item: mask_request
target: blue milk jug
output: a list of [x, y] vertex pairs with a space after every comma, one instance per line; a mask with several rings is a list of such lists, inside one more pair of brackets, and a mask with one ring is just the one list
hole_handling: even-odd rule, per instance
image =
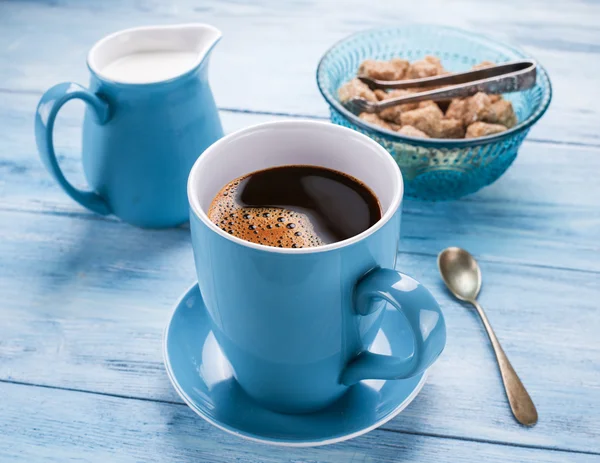
[[[208, 57], [222, 34], [212, 26], [201, 24], [187, 24], [134, 28], [114, 33], [97, 42], [88, 53], [87, 63], [91, 76], [89, 90], [75, 83], [61, 83], [49, 89], [38, 103], [35, 121], [36, 140], [42, 161], [66, 193], [85, 207], [100, 214], [113, 214], [135, 226], [156, 228], [176, 226], [188, 220], [188, 206], [186, 192], [187, 177], [195, 161], [207, 147], [224, 135], [218, 113], [208, 82]], [[63, 104], [76, 97], [87, 103], [83, 127], [82, 159], [85, 176], [91, 189], [87, 191], [76, 188], [67, 181], [58, 164], [53, 146], [52, 133], [56, 115]]]

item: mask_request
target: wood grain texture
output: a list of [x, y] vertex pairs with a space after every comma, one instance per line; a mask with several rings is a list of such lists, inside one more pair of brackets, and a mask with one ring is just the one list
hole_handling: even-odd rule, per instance
[[0, 461], [57, 462], [75, 461], [98, 462], [156, 462], [209, 461], [217, 463], [279, 462], [300, 463], [387, 463], [401, 461], [409, 463], [430, 463], [444, 461], [471, 463], [503, 463], [509, 461], [524, 463], [542, 462], [549, 463], [591, 463], [599, 461], [599, 456], [507, 446], [387, 432], [378, 430], [354, 440], [331, 446], [303, 449], [271, 447], [240, 440], [213, 427], [195, 415], [187, 407], [180, 405], [120, 399], [95, 395], [23, 386], [0, 384], [0, 393], [6, 402], [0, 424]]
[[[600, 185], [595, 178], [600, 166], [600, 111], [593, 98], [600, 69], [600, 2], [507, 1], [502, 2], [423, 0], [417, 3], [347, 1], [283, 2], [108, 0], [102, 2], [56, 1], [0, 1], [0, 401], [0, 461], [87, 461], [336, 462], [448, 461], [481, 462], [600, 462], [600, 314]], [[446, 204], [405, 200], [399, 268], [425, 283], [441, 303], [448, 323], [448, 346], [419, 397], [403, 413], [380, 430], [350, 442], [326, 448], [296, 450], [271, 448], [242, 441], [211, 427], [185, 407], [170, 386], [162, 364], [161, 337], [174, 303], [195, 279], [188, 229], [145, 231], [85, 211], [64, 195], [38, 160], [33, 135], [33, 111], [42, 91], [63, 80], [88, 81], [84, 58], [90, 46], [107, 33], [136, 24], [210, 22], [225, 32], [211, 62], [211, 81], [227, 133], [255, 123], [293, 116], [327, 119], [327, 108], [316, 88], [314, 73], [319, 57], [334, 41], [361, 29], [419, 21], [464, 27], [521, 45], [547, 67], [554, 84], [554, 100], [549, 112], [532, 131], [513, 166], [499, 182], [468, 198]], [[484, 283], [481, 301], [508, 355], [539, 409], [540, 423], [530, 430], [519, 427], [512, 419], [488, 342], [475, 314], [448, 296], [437, 274], [434, 255], [449, 244], [466, 247], [481, 260]], [[81, 104], [70, 102], [58, 118], [57, 143], [61, 164], [72, 181], [84, 184], [79, 157]]]
[[22, 91], [42, 91], [59, 81], [72, 80], [85, 84], [88, 79], [85, 60], [88, 49], [105, 34], [124, 28], [155, 23], [208, 22], [220, 28], [225, 35], [212, 57], [211, 80], [217, 102], [222, 107], [309, 115], [327, 117], [327, 107], [316, 88], [315, 71], [319, 58], [332, 44], [351, 33], [369, 28], [419, 22], [452, 25], [492, 35], [499, 39], [518, 44], [531, 53], [548, 69], [554, 85], [554, 100], [549, 112], [532, 131], [531, 138], [600, 145], [600, 110], [589, 102], [600, 71], [600, 27], [597, 19], [600, 14], [600, 4], [593, 2], [554, 2], [550, 8], [542, 1], [521, 2], [514, 0], [501, 2], [425, 0], [404, 5], [394, 1], [367, 2], [360, 0], [345, 1], [342, 6], [336, 1], [306, 2], [278, 2], [264, 1], [245, 4], [235, 1], [210, 0], [201, 3], [191, 0], [169, 1], [126, 1], [82, 2], [75, 0], [52, 1], [0, 3], [0, 46], [4, 51], [0, 55], [0, 88]]
[[[169, 384], [162, 365], [161, 336], [174, 303], [195, 279], [189, 235], [185, 229], [158, 231], [140, 230], [117, 221], [81, 220], [75, 217], [0, 211], [0, 292], [4, 301], [0, 306], [0, 379], [166, 401], [179, 401]], [[428, 383], [413, 405], [385, 427], [412, 432], [600, 453], [600, 372], [597, 362], [600, 355], [598, 307], [600, 292], [597, 275], [582, 272], [482, 262], [484, 285], [480, 300], [517, 372], [529, 391], [540, 413], [540, 422], [534, 429], [523, 429], [515, 423], [507, 405], [494, 357], [477, 316], [450, 297], [440, 282], [433, 256], [401, 254], [398, 266], [430, 288], [442, 306], [447, 319], [448, 343], [445, 353], [432, 370]]]
[[[595, 253], [600, 253], [600, 184], [594, 179], [600, 168], [600, 149], [593, 147], [570, 147], [526, 142], [513, 166], [498, 182], [476, 194], [459, 201], [435, 203], [406, 200], [404, 204], [404, 218], [402, 250], [434, 255], [446, 246], [456, 245], [466, 247], [487, 260], [571, 268], [600, 272], [600, 260], [588, 258]], [[98, 220], [103, 219], [87, 211], [66, 196], [45, 170], [38, 156], [33, 135], [32, 113], [37, 103], [38, 95], [0, 94], [0, 125], [5, 130], [0, 140], [0, 209], [36, 212], [47, 214], [73, 214]], [[57, 124], [55, 140], [61, 164], [69, 179], [80, 185], [84, 184], [79, 153], [80, 149], [82, 102], [71, 102], [60, 112]], [[226, 132], [261, 122], [284, 119], [266, 115], [259, 115], [222, 111], [221, 115]]]

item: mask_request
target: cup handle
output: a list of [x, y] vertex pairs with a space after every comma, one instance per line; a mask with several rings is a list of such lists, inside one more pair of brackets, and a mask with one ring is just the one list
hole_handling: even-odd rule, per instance
[[372, 303], [377, 300], [385, 300], [405, 315], [412, 329], [415, 341], [414, 352], [407, 359], [373, 353], [366, 351], [362, 352], [347, 365], [340, 378], [341, 383], [351, 385], [365, 379], [403, 379], [412, 377], [425, 371], [440, 355], [446, 343], [446, 329], [443, 315], [438, 304], [430, 292], [416, 280], [400, 272], [391, 269], [377, 268], [366, 274], [357, 284], [354, 295], [355, 310], [360, 315], [367, 315], [378, 308]]
[[46, 91], [38, 103], [35, 119], [35, 131], [37, 147], [41, 158], [45, 166], [63, 189], [69, 196], [83, 206], [97, 213], [104, 215], [110, 214], [111, 210], [105, 199], [92, 191], [85, 191], [75, 188], [65, 177], [59, 166], [53, 144], [53, 129], [56, 117], [60, 109], [67, 101], [77, 98], [82, 100], [91, 106], [98, 123], [103, 124], [109, 120], [109, 104], [79, 84], [66, 82], [58, 84]]

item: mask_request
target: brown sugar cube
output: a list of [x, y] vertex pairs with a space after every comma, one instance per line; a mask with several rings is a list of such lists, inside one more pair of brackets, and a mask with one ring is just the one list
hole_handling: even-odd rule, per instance
[[498, 124], [494, 124], [482, 122], [475, 122], [467, 127], [466, 134], [465, 138], [474, 138], [486, 136], [495, 134], [500, 133], [507, 130], [505, 126]]
[[435, 57], [431, 56], [427, 56], [421, 60], [416, 61], [410, 64], [407, 73], [407, 78], [412, 79], [416, 79], [435, 76], [440, 74], [445, 73], [445, 71], [439, 59]]
[[421, 108], [422, 108], [433, 105], [437, 106], [437, 104], [435, 101], [431, 100], [427, 100], [425, 101], [419, 102], [418, 107]]
[[428, 55], [424, 57], [424, 61], [425, 61], [434, 65], [435, 65], [438, 71], [438, 75], [444, 74], [448, 73], [447, 72], [442, 65], [440, 59], [434, 56]]
[[482, 61], [482, 62], [477, 64], [472, 67], [472, 70], [484, 69], [485, 68], [496, 66], [496, 64], [490, 61]]
[[484, 120], [488, 122], [493, 123], [501, 124], [509, 128], [513, 127], [517, 123], [517, 119], [511, 102], [507, 100], [499, 100], [491, 105], [487, 116]]
[[391, 125], [382, 119], [376, 114], [368, 113], [360, 113], [359, 118], [371, 124], [376, 125], [382, 128], [389, 130], [394, 130]]
[[468, 100], [460, 98], [454, 98], [450, 103], [447, 109], [445, 114], [446, 118], [452, 119], [456, 119], [463, 120], [466, 109], [467, 101]]
[[406, 73], [408, 69], [410, 64], [409, 61], [405, 60], [401, 58], [393, 58], [390, 62], [395, 68], [398, 76], [401, 76], [396, 80], [400, 80], [406, 78]]
[[409, 125], [414, 127], [430, 136], [435, 136], [436, 128], [444, 115], [437, 105], [431, 105], [423, 108], [416, 109], [402, 113], [401, 116], [401, 121], [402, 125]]
[[399, 80], [403, 78], [408, 67], [409, 63], [406, 61], [399, 58], [395, 58], [389, 61], [381, 61], [369, 59], [362, 62], [358, 70], [358, 74], [367, 76], [373, 79], [384, 80]]
[[456, 119], [441, 119], [434, 127], [435, 134], [435, 138], [444, 138], [449, 139], [464, 138], [465, 134], [465, 129], [462, 120]]
[[410, 125], [405, 125], [398, 131], [400, 134], [413, 137], [428, 138], [430, 137], [425, 133], [418, 129]]
[[467, 98], [466, 108], [463, 117], [463, 122], [467, 126], [477, 121], [486, 120], [489, 116], [491, 104], [489, 96], [483, 92], [479, 92], [471, 97]]
[[401, 124], [401, 115], [403, 112], [403, 105], [396, 105], [396, 106], [382, 110], [379, 114], [380, 114], [381, 118], [389, 122]]
[[379, 101], [386, 100], [384, 99], [388, 98], [388, 93], [385, 91], [381, 89], [375, 89], [374, 92], [375, 95]]
[[[397, 105], [390, 108], [384, 110], [380, 112], [380, 116], [386, 121], [401, 124], [401, 113], [412, 110], [418, 108], [418, 103], [407, 103], [405, 104]], [[407, 96], [413, 93], [413, 91], [404, 89], [396, 89], [398, 90], [393, 90], [387, 93], [385, 99]]]
[[[467, 111], [467, 105], [471, 98], [454, 98], [450, 103], [445, 113], [447, 118], [458, 119], [465, 119], [465, 114]], [[502, 95], [488, 95], [489, 103], [492, 104], [502, 100]], [[483, 102], [484, 106], [486, 102], [484, 97], [477, 97], [473, 104], [477, 103], [479, 98], [480, 98], [479, 103]]]
[[439, 73], [436, 65], [423, 61], [417, 61], [410, 64], [407, 74], [408, 79], [417, 79], [435, 76]]
[[375, 95], [368, 86], [358, 79], [354, 78], [341, 86], [338, 91], [338, 97], [342, 103], [347, 101], [354, 97], [361, 97], [369, 101], [375, 102], [378, 101]]

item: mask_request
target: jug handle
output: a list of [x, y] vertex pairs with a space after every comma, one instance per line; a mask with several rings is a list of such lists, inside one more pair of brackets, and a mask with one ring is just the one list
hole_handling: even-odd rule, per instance
[[73, 186], [65, 177], [59, 166], [53, 144], [53, 130], [56, 117], [62, 106], [71, 99], [80, 99], [91, 106], [97, 122], [104, 125], [109, 119], [109, 105], [98, 96], [76, 83], [65, 82], [56, 85], [46, 91], [38, 103], [35, 119], [35, 131], [37, 147], [42, 161], [47, 169], [67, 194], [81, 205], [97, 213], [104, 215], [110, 214], [111, 210], [105, 199], [95, 192], [81, 190]]
[[360, 279], [355, 288], [354, 297], [355, 312], [362, 316], [370, 314], [379, 307], [374, 301], [385, 300], [405, 316], [412, 330], [414, 338], [414, 352], [406, 358], [377, 354], [366, 351], [360, 353], [347, 365], [340, 378], [341, 384], [352, 385], [364, 379], [403, 379], [412, 377], [422, 373], [431, 366], [441, 353], [446, 343], [446, 328], [444, 318], [439, 306], [431, 293], [422, 285], [411, 277], [395, 270], [383, 268], [375, 268]]

